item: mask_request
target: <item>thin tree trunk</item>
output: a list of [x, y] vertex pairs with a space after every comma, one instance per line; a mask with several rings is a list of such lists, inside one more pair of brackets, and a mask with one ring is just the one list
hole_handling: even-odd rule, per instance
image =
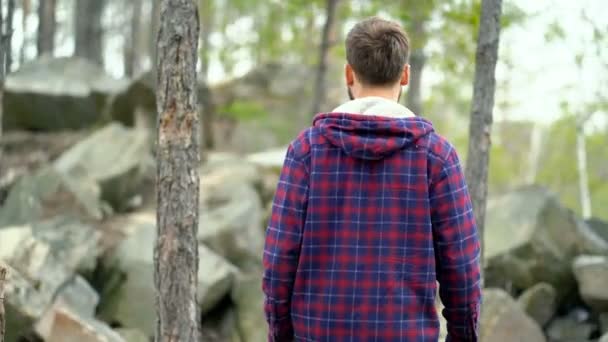
[[338, 0], [327, 0], [326, 5], [326, 20], [322, 34], [322, 41], [319, 53], [319, 61], [315, 84], [315, 91], [313, 101], [312, 111], [313, 115], [318, 113], [321, 109], [321, 107], [325, 101], [326, 89], [326, 77], [329, 61], [329, 50], [331, 46], [331, 33], [332, 33], [335, 20], [336, 11]]
[[213, 126], [215, 119], [215, 105], [213, 99], [213, 94], [208, 83], [209, 55], [209, 40], [213, 25], [213, 7], [210, 1], [203, 1], [201, 6], [205, 6], [201, 10], [201, 49], [200, 53], [201, 57], [201, 76], [203, 80], [201, 88], [201, 97], [200, 101], [202, 106], [201, 115], [202, 127], [203, 148], [201, 148], [201, 154], [205, 154], [205, 150], [213, 149], [215, 145], [214, 143]]
[[158, 129], [157, 142], [157, 238], [154, 257], [157, 317], [156, 342], [196, 342], [200, 341], [199, 320], [199, 310], [196, 298], [198, 267], [198, 254], [197, 235], [199, 216], [199, 126], [196, 84], [196, 67], [198, 52], [199, 28], [198, 10], [194, 0], [162, 0], [160, 28], [158, 35], [157, 90]]
[[412, 51], [410, 59], [410, 78], [407, 95], [407, 106], [411, 111], [417, 115], [422, 115], [421, 84], [422, 86], [422, 74], [426, 61], [426, 57], [422, 49], [416, 49]]
[[53, 55], [54, 49], [54, 41], [56, 26], [56, 0], [41, 0], [39, 3], [38, 12], [39, 21], [38, 30], [37, 45], [38, 57], [44, 54]]
[[152, 71], [154, 68], [157, 64], [157, 53], [156, 49], [157, 47], [156, 43], [156, 39], [158, 32], [160, 17], [160, 0], [151, 0], [152, 2], [150, 17], [150, 29], [151, 31], [150, 38], [151, 36], [149, 48], [150, 46], [149, 54], [152, 67]]
[[531, 133], [530, 150], [528, 166], [528, 172], [526, 176], [526, 180], [528, 184], [535, 184], [538, 171], [542, 148], [543, 136], [542, 128], [538, 125], [534, 125], [534, 127]]
[[584, 122], [577, 123], [577, 132], [576, 136], [577, 140], [576, 148], [577, 152], [577, 166], [579, 182], [579, 192], [583, 219], [590, 219], [592, 215], [592, 211], [591, 198], [588, 179], [588, 174], [586, 150], [586, 145], [584, 127]]
[[21, 66], [25, 64], [26, 59], [25, 52], [27, 44], [27, 38], [25, 33], [27, 32], [27, 19], [29, 15], [31, 7], [31, 3], [30, 0], [21, 0], [22, 16], [22, 20], [21, 24], [22, 28], [23, 36], [22, 42], [19, 53], [19, 65]]
[[7, 37], [6, 42], [6, 75], [11, 71], [12, 63], [12, 43], [13, 23], [15, 11], [15, 0], [8, 0], [7, 13], [6, 19], [7, 23], [7, 29], [6, 33]]
[[481, 13], [476, 55], [476, 62], [472, 109], [470, 123], [469, 143], [466, 166], [466, 175], [481, 241], [483, 240], [486, 206], [489, 157], [491, 142], [490, 138], [492, 125], [495, 90], [495, 71], [498, 58], [498, 53], [500, 30], [500, 21], [502, 6], [502, 0], [482, 0]]
[[81, 57], [85, 58], [99, 65], [103, 65], [103, 37], [102, 16], [106, 1], [104, 0], [76, 0], [75, 23], [75, 55]]
[[6, 275], [7, 271], [1, 264], [0, 267], [0, 342], [4, 342], [5, 332], [5, 319], [4, 298], [4, 286], [6, 279]]
[[139, 48], [140, 50], [139, 41], [142, 13], [142, 0], [131, 0], [130, 6], [131, 10], [130, 33], [129, 38], [126, 42], [124, 50], [124, 61], [125, 75], [131, 77], [138, 72], [137, 67], [139, 64]]

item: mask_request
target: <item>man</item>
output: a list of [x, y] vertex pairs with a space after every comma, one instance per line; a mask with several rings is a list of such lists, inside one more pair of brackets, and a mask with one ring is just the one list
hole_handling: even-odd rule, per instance
[[438, 341], [439, 325], [435, 304], [437, 285], [445, 308], [449, 341], [476, 341], [478, 316], [481, 297], [479, 264], [480, 248], [472, 207], [457, 154], [452, 145], [434, 131], [430, 122], [418, 117], [398, 103], [402, 87], [409, 83], [409, 41], [401, 27], [396, 23], [372, 17], [356, 25], [346, 38], [346, 83], [351, 100], [331, 112], [317, 115], [312, 126], [299, 135], [289, 146], [274, 201], [266, 238], [263, 289], [266, 295], [265, 310], [270, 329], [269, 341]]

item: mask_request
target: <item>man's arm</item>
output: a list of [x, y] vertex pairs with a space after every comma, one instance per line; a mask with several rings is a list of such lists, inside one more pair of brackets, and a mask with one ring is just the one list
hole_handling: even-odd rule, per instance
[[455, 150], [452, 148], [432, 182], [430, 189], [430, 199], [438, 280], [440, 284], [440, 297], [445, 307], [443, 314], [447, 321], [448, 337], [447, 341], [456, 342], [468, 342], [477, 341], [477, 330], [481, 298], [480, 265], [480, 244], [472, 206], [462, 170]]
[[293, 147], [289, 146], [273, 203], [271, 218], [267, 229], [263, 263], [264, 267], [263, 290], [266, 296], [265, 305], [265, 312], [269, 327], [269, 341], [288, 341], [293, 339], [293, 329], [290, 314], [290, 304], [293, 286], [300, 252], [302, 231], [306, 215], [309, 179], [307, 170], [304, 164], [295, 157]]

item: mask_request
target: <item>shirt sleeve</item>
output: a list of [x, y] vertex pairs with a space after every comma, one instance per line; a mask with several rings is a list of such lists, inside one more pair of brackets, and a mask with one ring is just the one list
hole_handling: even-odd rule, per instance
[[437, 278], [440, 288], [440, 296], [445, 308], [442, 315], [447, 319], [448, 341], [453, 342], [470, 342], [478, 340], [478, 322], [481, 299], [480, 264], [480, 243], [470, 198], [464, 177], [456, 151], [452, 148], [439, 173], [430, 185], [430, 200], [436, 260]]
[[264, 270], [263, 283], [263, 290], [265, 294], [265, 312], [267, 321], [269, 325], [269, 341], [288, 341], [293, 339], [293, 329], [290, 314], [291, 295], [299, 258], [303, 225], [305, 220], [308, 200], [308, 185], [309, 179], [307, 170], [304, 164], [295, 157], [293, 147], [289, 146], [273, 202], [271, 218], [267, 228], [263, 261]]

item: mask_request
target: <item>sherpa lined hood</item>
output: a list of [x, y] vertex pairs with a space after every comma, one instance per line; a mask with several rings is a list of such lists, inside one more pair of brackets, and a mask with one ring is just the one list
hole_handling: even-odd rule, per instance
[[420, 138], [425, 136], [433, 131], [431, 123], [414, 115], [410, 110], [396, 102], [377, 97], [367, 97], [348, 102], [338, 107], [331, 112], [317, 115], [314, 121], [314, 126], [318, 127], [323, 135], [334, 145], [340, 147], [346, 154], [360, 159], [373, 160], [379, 160], [413, 144]]

